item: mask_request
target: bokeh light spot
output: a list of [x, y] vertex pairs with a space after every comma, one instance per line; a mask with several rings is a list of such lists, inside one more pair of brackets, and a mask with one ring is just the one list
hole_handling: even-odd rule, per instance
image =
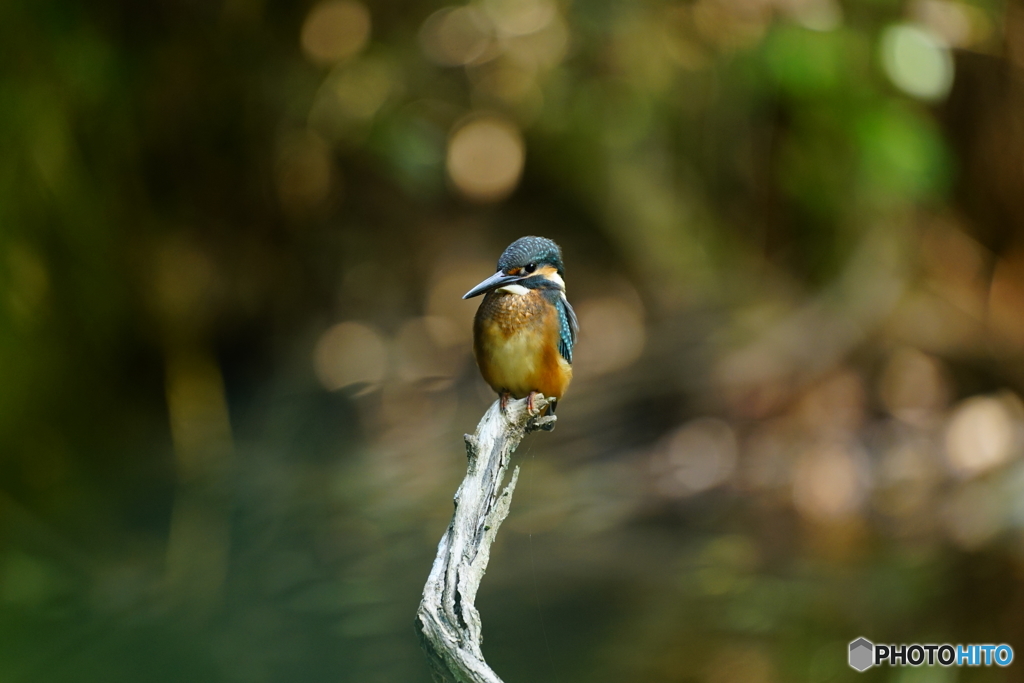
[[954, 472], [963, 477], [973, 476], [998, 466], [1008, 460], [1015, 445], [1017, 426], [1006, 405], [999, 398], [980, 396], [968, 399], [960, 404], [950, 420], [946, 435], [946, 445], [948, 461]]
[[525, 35], [539, 31], [552, 22], [557, 12], [552, 0], [485, 0], [483, 7], [485, 11], [500, 32], [507, 35]]
[[664, 461], [658, 468], [664, 473], [659, 480], [659, 487], [664, 493], [678, 495], [694, 494], [714, 487], [727, 481], [735, 470], [737, 454], [737, 439], [732, 427], [722, 420], [711, 418], [698, 418], [681, 427], [669, 436], [665, 444]]
[[984, 11], [980, 8], [955, 0], [915, 0], [911, 6], [911, 13], [915, 20], [926, 26], [952, 47], [963, 48], [978, 44], [988, 38], [991, 32], [991, 25]]
[[432, 61], [443, 66], [459, 66], [475, 62], [487, 53], [492, 41], [493, 29], [487, 16], [476, 7], [467, 6], [458, 8], [450, 7], [444, 8], [427, 17], [419, 32], [420, 44], [426, 56]]
[[556, 14], [550, 22], [540, 30], [526, 35], [514, 36], [507, 38], [503, 45], [505, 53], [509, 59], [526, 66], [537, 69], [550, 69], [559, 64], [564, 58], [569, 46], [570, 36], [568, 28], [560, 16]]
[[882, 401], [889, 412], [899, 419], [918, 426], [926, 426], [945, 405], [949, 394], [942, 367], [937, 360], [915, 349], [905, 348], [896, 351], [889, 360], [881, 378], [880, 391]]
[[855, 432], [864, 421], [865, 393], [862, 380], [859, 374], [854, 371], [844, 369], [827, 378], [805, 394], [796, 406], [798, 413], [805, 425], [808, 432], [842, 438]]
[[329, 87], [337, 102], [339, 113], [350, 118], [359, 119], [367, 119], [373, 116], [387, 100], [396, 86], [396, 74], [390, 64], [380, 59], [364, 58], [344, 67], [337, 75], [333, 75], [329, 83]]
[[816, 31], [833, 31], [842, 24], [843, 14], [840, 4], [835, 0], [799, 0], [792, 4], [791, 11], [794, 19], [805, 28]]
[[314, 351], [314, 367], [317, 377], [324, 388], [331, 391], [358, 384], [375, 385], [383, 379], [388, 366], [388, 353], [385, 341], [381, 334], [368, 325], [356, 322], [343, 322], [333, 326], [323, 333], [316, 343]]
[[849, 516], [855, 513], [865, 498], [869, 484], [866, 457], [858, 450], [844, 444], [835, 444], [821, 448], [814, 449], [802, 456], [794, 470], [793, 492], [794, 504], [801, 513], [812, 519], [823, 521]]
[[364, 48], [369, 39], [371, 27], [371, 18], [368, 9], [361, 3], [351, 0], [329, 0], [315, 5], [310, 11], [301, 29], [300, 42], [304, 53], [311, 62], [321, 65], [328, 65], [352, 57]]
[[944, 98], [948, 94], [953, 82], [954, 64], [948, 48], [942, 40], [926, 29], [908, 24], [889, 26], [883, 33], [881, 41], [881, 60], [887, 75], [898, 88], [917, 98], [930, 101]]
[[457, 130], [448, 142], [447, 167], [450, 179], [461, 194], [473, 200], [487, 202], [502, 199], [513, 191], [519, 181], [525, 161], [525, 146], [518, 128], [506, 120], [493, 117], [483, 117], [471, 121]]

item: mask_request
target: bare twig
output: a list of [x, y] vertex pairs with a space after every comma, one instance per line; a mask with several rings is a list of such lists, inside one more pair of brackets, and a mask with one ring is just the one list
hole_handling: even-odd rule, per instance
[[[502, 683], [485, 661], [482, 652], [481, 618], [474, 604], [478, 588], [487, 566], [491, 547], [500, 525], [507, 515], [519, 472], [516, 466], [507, 487], [500, 489], [512, 454], [526, 433], [539, 429], [549, 430], [554, 427], [555, 416], [535, 417], [528, 414], [525, 400], [510, 402], [504, 415], [496, 401], [484, 415], [473, 436], [465, 435], [468, 460], [467, 474], [455, 495], [455, 513], [439, 544], [436, 558], [425, 586], [415, 622], [432, 667], [434, 680], [440, 683]], [[534, 402], [542, 413], [549, 401], [542, 397]]]

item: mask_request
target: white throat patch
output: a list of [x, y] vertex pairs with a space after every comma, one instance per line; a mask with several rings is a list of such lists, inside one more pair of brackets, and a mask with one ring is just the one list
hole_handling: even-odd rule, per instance
[[502, 291], [518, 295], [523, 295], [527, 294], [531, 290], [521, 285], [515, 284], [511, 284], [499, 288], [495, 291]]

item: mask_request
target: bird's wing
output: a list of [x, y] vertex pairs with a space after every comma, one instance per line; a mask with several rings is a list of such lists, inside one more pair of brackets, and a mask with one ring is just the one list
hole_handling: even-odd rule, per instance
[[558, 310], [560, 327], [559, 332], [559, 341], [558, 346], [560, 354], [571, 364], [573, 348], [576, 341], [579, 327], [576, 315], [571, 305], [570, 305], [563, 292], [559, 298], [556, 305]]

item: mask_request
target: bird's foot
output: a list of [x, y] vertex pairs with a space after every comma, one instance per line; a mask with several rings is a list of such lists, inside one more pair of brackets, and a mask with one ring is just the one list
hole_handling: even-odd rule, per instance
[[558, 417], [554, 416], [554, 407], [557, 399], [547, 399], [545, 407], [542, 408], [536, 405], [537, 396], [543, 398], [543, 395], [539, 392], [534, 391], [529, 394], [527, 398], [527, 412], [530, 417], [527, 427], [527, 431], [534, 431], [538, 430], [549, 431], [553, 430]]
[[[544, 399], [543, 394], [537, 391], [531, 391], [526, 398], [526, 409], [528, 417], [525, 431], [530, 432], [538, 430], [551, 431], [554, 427], [557, 418], [554, 414], [555, 399]], [[499, 396], [499, 409], [501, 414], [510, 420], [509, 409], [512, 398], [511, 393], [507, 391], [500, 391]], [[544, 401], [544, 408], [539, 405], [538, 398]]]
[[535, 405], [535, 398], [541, 393], [536, 391], [532, 391], [528, 394], [527, 401], [527, 410], [528, 414], [535, 417], [541, 414]]

